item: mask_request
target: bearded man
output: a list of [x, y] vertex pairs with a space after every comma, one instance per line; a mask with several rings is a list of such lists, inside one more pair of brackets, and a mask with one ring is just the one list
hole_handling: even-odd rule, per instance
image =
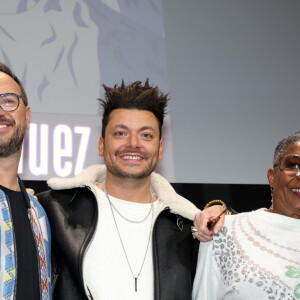
[[51, 257], [50, 250], [50, 227], [44, 210], [36, 199], [26, 192], [24, 186], [17, 173], [22, 147], [22, 143], [31, 118], [31, 113], [24, 87], [20, 81], [7, 66], [0, 62], [0, 248], [0, 299], [28, 299], [32, 300], [45, 299], [51, 299], [50, 264]]
[[158, 161], [163, 158], [163, 149], [162, 128], [168, 96], [159, 91], [158, 87], [151, 87], [147, 79], [144, 85], [139, 81], [127, 85], [123, 83], [113, 88], [104, 85], [106, 99], [101, 101], [104, 111], [102, 121], [102, 134], [99, 140], [99, 155], [104, 158], [105, 165], [95, 165], [88, 168], [74, 178], [56, 178], [47, 181], [52, 190], [37, 195], [48, 215], [51, 224], [56, 261], [53, 274], [56, 279], [53, 295], [54, 299], [108, 299], [179, 300], [190, 299], [196, 267], [198, 242], [192, 238], [191, 229], [192, 222], [197, 214], [199, 225], [205, 228], [210, 215], [216, 216], [215, 206], [202, 213], [190, 202], [176, 193], [168, 181], [154, 171]]

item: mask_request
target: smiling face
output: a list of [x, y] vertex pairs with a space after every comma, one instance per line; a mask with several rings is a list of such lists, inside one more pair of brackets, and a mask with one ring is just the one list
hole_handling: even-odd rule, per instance
[[[282, 171], [277, 167], [274, 169], [269, 169], [268, 174], [268, 179], [271, 187], [273, 187], [273, 212], [295, 218], [300, 218], [300, 176], [283, 171]], [[281, 157], [285, 157], [288, 155], [296, 155], [300, 156], [300, 141], [292, 144], [288, 147], [286, 152]]]
[[99, 155], [104, 157], [104, 160], [107, 167], [107, 178], [114, 176], [125, 179], [141, 179], [149, 177], [155, 168], [159, 159], [162, 159], [163, 143], [159, 136], [159, 129], [158, 122], [153, 113], [149, 111], [132, 109], [116, 109], [111, 112], [105, 133], [105, 140], [100, 136], [99, 145]]
[[[11, 112], [6, 112], [0, 108], [0, 157], [8, 157], [12, 155], [21, 150], [22, 143], [25, 135], [26, 129], [28, 129], [29, 124], [31, 116], [30, 108], [25, 106], [21, 97], [19, 107], [15, 111]], [[0, 72], [0, 94], [9, 93], [14, 93], [20, 95], [21, 91], [19, 85], [9, 76], [6, 73]]]

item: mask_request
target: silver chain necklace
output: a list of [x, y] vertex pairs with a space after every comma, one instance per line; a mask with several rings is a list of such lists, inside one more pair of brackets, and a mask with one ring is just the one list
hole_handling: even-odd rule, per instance
[[[152, 206], [154, 205], [151, 205], [150, 209], [146, 216], [142, 219], [137, 221], [128, 219], [128, 218], [121, 214], [120, 212], [110, 200], [108, 196], [107, 191], [106, 192], [104, 181], [103, 184], [103, 188], [107, 198], [108, 198], [110, 205], [118, 214], [121, 217], [127, 221], [133, 223], [141, 223], [145, 221], [149, 216], [152, 210]], [[151, 195], [151, 203], [153, 203], [153, 195], [152, 191], [150, 191]]]
[[[152, 230], [153, 213], [154, 209], [153, 204], [153, 194], [150, 190], [151, 196], [151, 209], [147, 215], [148, 217], [151, 211], [152, 211], [151, 227], [150, 228], [148, 240], [146, 249], [142, 263], [138, 273], [136, 276], [134, 274], [128, 258], [127, 252], [126, 252], [124, 244], [122, 240], [118, 226], [115, 217], [113, 210], [113, 208], [115, 209], [110, 199], [105, 187], [105, 182], [103, 182], [103, 189], [108, 201], [109, 202], [113, 218], [117, 231], [122, 248], [125, 256], [132, 275], [134, 279], [135, 285], [135, 292], [137, 292], [137, 281], [140, 275], [144, 265], [150, 242]], [[133, 223], [141, 223], [139, 222], [133, 222], [129, 220], [120, 214], [118, 214], [126, 220]]]

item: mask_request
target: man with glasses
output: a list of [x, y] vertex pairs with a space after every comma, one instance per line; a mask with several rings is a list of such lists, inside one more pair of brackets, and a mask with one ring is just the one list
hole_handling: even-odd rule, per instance
[[42, 299], [52, 299], [50, 277], [50, 228], [45, 212], [37, 200], [26, 192], [24, 186], [17, 173], [22, 147], [22, 143], [31, 118], [31, 113], [25, 90], [21, 82], [6, 65], [0, 62], [0, 245], [0, 298], [5, 299], [29, 300]]

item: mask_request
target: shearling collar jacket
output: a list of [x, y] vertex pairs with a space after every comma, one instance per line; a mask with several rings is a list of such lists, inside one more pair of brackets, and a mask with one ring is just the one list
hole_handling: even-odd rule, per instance
[[[48, 184], [52, 189], [37, 196], [45, 209], [49, 218], [52, 230], [54, 254], [54, 267], [53, 272], [55, 281], [53, 299], [90, 299], [85, 291], [82, 273], [83, 259], [84, 254], [94, 234], [98, 217], [98, 208], [95, 193], [95, 182], [104, 182], [106, 174], [106, 165], [95, 165], [86, 169], [74, 178], [54, 178], [49, 180]], [[189, 201], [177, 194], [169, 182], [157, 173], [151, 173], [151, 186], [160, 201], [154, 215], [153, 235], [152, 233], [154, 276], [154, 290], [155, 300], [191, 299], [192, 287], [197, 262], [198, 242], [192, 239], [190, 228], [195, 215], [199, 210]]]

